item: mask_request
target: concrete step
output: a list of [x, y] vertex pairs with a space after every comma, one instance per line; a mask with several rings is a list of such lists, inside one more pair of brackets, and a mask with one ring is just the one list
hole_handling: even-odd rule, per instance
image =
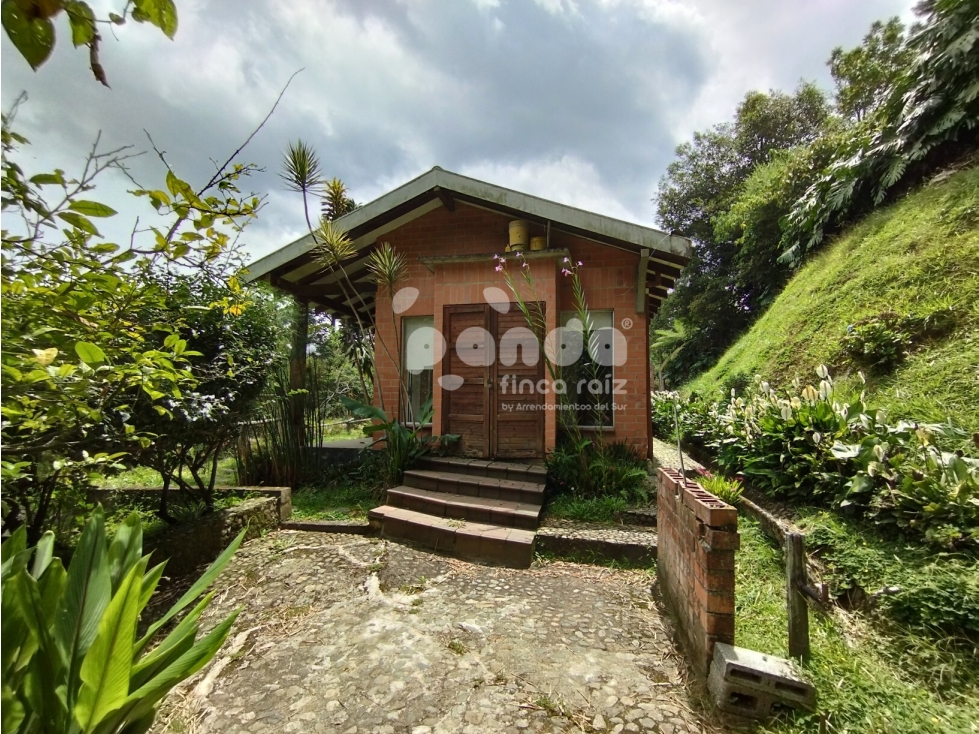
[[426, 456], [419, 460], [417, 468], [429, 470], [463, 474], [475, 476], [542, 484], [546, 483], [546, 467], [542, 464], [534, 464], [523, 462], [514, 462], [492, 461], [459, 457], [444, 457]]
[[447, 493], [408, 486], [402, 486], [387, 490], [387, 501], [389, 505], [400, 507], [434, 516], [458, 519], [506, 527], [536, 529], [541, 511], [541, 505]]
[[405, 472], [403, 483], [408, 486], [431, 491], [497, 500], [538, 505], [543, 505], [544, 484], [523, 481], [423, 469], [413, 469]]
[[535, 535], [533, 531], [433, 516], [404, 508], [385, 505], [369, 511], [370, 522], [379, 527], [384, 537], [406, 540], [468, 560], [478, 560], [516, 568], [528, 568], [533, 560]]

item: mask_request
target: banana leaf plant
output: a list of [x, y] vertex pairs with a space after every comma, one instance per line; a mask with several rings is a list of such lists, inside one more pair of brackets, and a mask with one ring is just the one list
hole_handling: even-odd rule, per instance
[[137, 734], [150, 730], [161, 702], [171, 689], [206, 665], [222, 646], [239, 611], [234, 612], [198, 640], [200, 618], [215, 593], [205, 595], [156, 646], [149, 648], [159, 631], [207, 590], [242, 542], [244, 530], [173, 607], [138, 636], [138, 622], [164, 572], [165, 561], [148, 569], [149, 555], [142, 555], [142, 530], [138, 513], [133, 512], [108, 540], [100, 505], [88, 520], [67, 569], [54, 554], [54, 534], [46, 532], [35, 547], [27, 549], [25, 528], [19, 528], [0, 548], [2, 562], [2, 734], [43, 732], [53, 734]]
[[434, 414], [432, 398], [428, 399], [421, 407], [415, 423], [406, 425], [397, 420], [390, 420], [384, 410], [341, 395], [341, 401], [355, 416], [370, 419], [377, 422], [363, 427], [364, 435], [370, 436], [378, 432], [383, 432], [385, 437], [380, 440], [385, 443], [389, 462], [388, 469], [388, 480], [395, 484], [400, 484], [405, 470], [411, 467], [417, 459], [436, 448], [442, 453], [461, 438], [458, 434], [447, 434], [440, 436], [423, 432], [423, 427], [431, 423]]

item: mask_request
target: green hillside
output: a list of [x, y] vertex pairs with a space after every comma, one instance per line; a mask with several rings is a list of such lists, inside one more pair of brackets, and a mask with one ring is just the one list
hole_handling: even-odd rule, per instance
[[685, 385], [683, 391], [708, 395], [738, 385], [758, 374], [778, 386], [798, 376], [812, 383], [816, 365], [829, 364], [839, 387], [858, 388], [857, 365], [840, 352], [849, 325], [890, 312], [897, 318], [941, 313], [950, 316], [943, 331], [916, 337], [905, 360], [895, 368], [868, 375], [867, 391], [870, 404], [889, 409], [893, 418], [904, 417], [937, 422], [948, 416], [973, 431], [979, 430], [979, 166], [937, 179], [891, 206], [880, 209], [833, 241], [792, 279], [773, 305], [712, 369]]

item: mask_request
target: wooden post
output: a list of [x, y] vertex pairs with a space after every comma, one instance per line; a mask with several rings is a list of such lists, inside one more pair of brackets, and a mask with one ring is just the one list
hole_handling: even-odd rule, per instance
[[[290, 359], [290, 390], [296, 390], [304, 389], [306, 366], [309, 324], [309, 308], [307, 302], [296, 299], [296, 320], [293, 331], [293, 338]], [[297, 441], [303, 442], [304, 435], [306, 395], [301, 394], [292, 396], [292, 420]]]
[[787, 586], [786, 590], [788, 617], [788, 642], [789, 656], [805, 660], [809, 658], [810, 650], [808, 615], [808, 603], [803, 591], [806, 586], [805, 537], [802, 533], [791, 532], [786, 535], [785, 557]]

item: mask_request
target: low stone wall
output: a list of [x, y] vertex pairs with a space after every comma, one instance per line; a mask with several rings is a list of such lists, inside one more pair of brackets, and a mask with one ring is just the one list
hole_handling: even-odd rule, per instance
[[258, 537], [265, 531], [277, 528], [279, 524], [279, 511], [277, 497], [262, 497], [244, 501], [239, 505], [204, 516], [197, 520], [148, 539], [144, 543], [144, 554], [153, 552], [149, 567], [168, 559], [165, 571], [166, 576], [178, 576], [192, 571], [201, 565], [210, 563], [226, 548], [242, 529], [247, 527], [246, 540]]
[[734, 643], [735, 571], [734, 556], [741, 543], [737, 529], [737, 510], [704, 490], [694, 482], [684, 479], [678, 471], [660, 468], [658, 472], [658, 540], [657, 573], [663, 596], [677, 623], [681, 640], [695, 670], [704, 675], [708, 673], [715, 642]]
[[[159, 504], [162, 488], [130, 487], [132, 488], [90, 489], [87, 493], [87, 501], [93, 504], [100, 503], [109, 512], [120, 502], [146, 502], [155, 506]], [[230, 494], [236, 496], [258, 495], [275, 498], [279, 521], [289, 520], [292, 514], [291, 487], [239, 486], [241, 487], [219, 487], [214, 490], [216, 498]], [[172, 505], [179, 505], [183, 500], [182, 490], [170, 488], [168, 502]]]

